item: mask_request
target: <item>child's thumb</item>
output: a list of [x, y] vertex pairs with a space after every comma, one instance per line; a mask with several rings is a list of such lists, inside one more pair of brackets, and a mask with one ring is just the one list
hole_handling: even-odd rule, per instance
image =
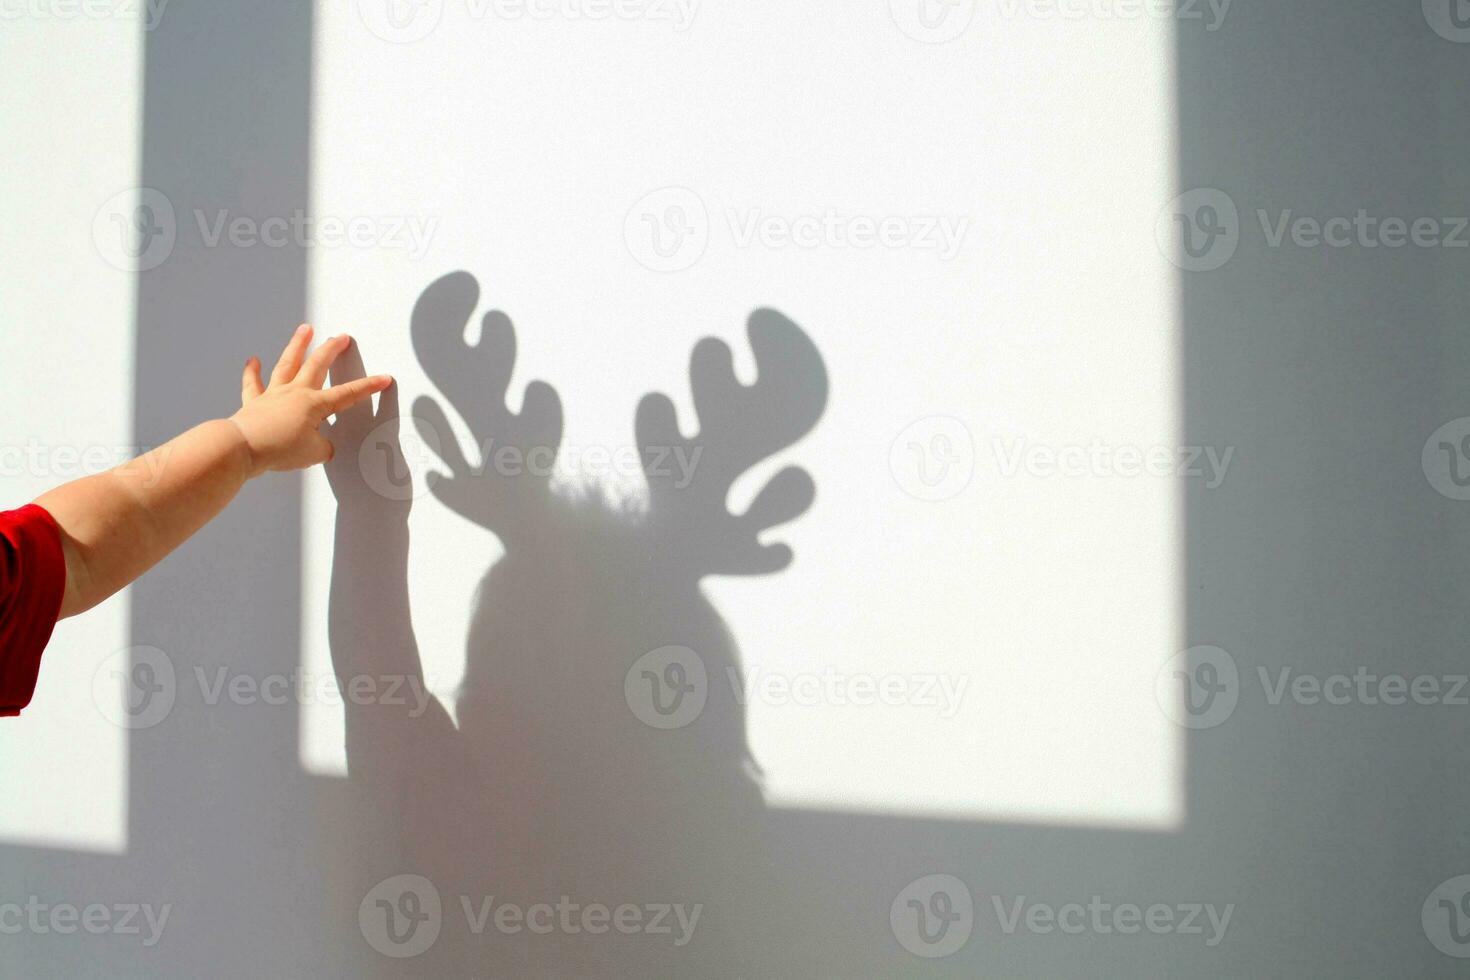
[[331, 441], [319, 433], [314, 435], [313, 449], [311, 464], [324, 464], [329, 462], [335, 457], [335, 448]]

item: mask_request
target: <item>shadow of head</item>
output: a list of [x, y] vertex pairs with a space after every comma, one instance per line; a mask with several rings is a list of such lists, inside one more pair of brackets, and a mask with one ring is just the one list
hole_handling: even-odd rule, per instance
[[672, 400], [660, 393], [644, 396], [635, 413], [636, 448], [647, 485], [646, 506], [627, 506], [595, 488], [559, 489], [551, 481], [563, 430], [562, 402], [550, 384], [530, 382], [517, 413], [505, 401], [516, 354], [516, 334], [503, 312], [485, 313], [476, 345], [466, 342], [466, 329], [479, 301], [479, 286], [469, 273], [455, 272], [429, 285], [413, 309], [412, 340], [420, 364], [471, 433], [479, 459], [472, 463], [461, 450], [440, 401], [420, 397], [412, 411], [419, 430], [450, 470], [431, 483], [437, 500], [498, 536], [506, 551], [481, 582], [471, 624], [458, 716], [464, 735], [523, 747], [546, 795], [573, 784], [580, 798], [594, 790], [605, 807], [644, 809], [651, 799], [707, 791], [749, 772], [741, 677], [734, 641], [698, 585], [704, 575], [761, 575], [783, 570], [793, 559], [787, 544], [762, 544], [760, 534], [803, 514], [815, 499], [812, 478], [794, 466], [778, 472], [738, 516], [727, 508], [731, 487], [744, 472], [805, 436], [822, 415], [829, 386], [816, 346], [794, 323], [770, 309], [754, 312], [747, 328], [759, 375], [751, 386], [735, 378], [730, 347], [715, 338], [702, 339], [693, 350], [690, 373], [699, 431], [688, 437], [681, 432]]

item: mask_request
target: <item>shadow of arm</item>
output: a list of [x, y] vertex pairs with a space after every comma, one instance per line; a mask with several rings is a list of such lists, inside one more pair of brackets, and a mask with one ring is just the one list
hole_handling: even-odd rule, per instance
[[[409, 514], [413, 489], [398, 438], [400, 422], [395, 388], [381, 394], [375, 411], [365, 403], [339, 415], [330, 432], [336, 454], [325, 468], [338, 504], [329, 603], [328, 632], [333, 668], [344, 702], [349, 776], [396, 783], [438, 742], [455, 737], [456, 730], [445, 708], [428, 690], [413, 627], [408, 590]], [[341, 368], [344, 379], [362, 373], [355, 349]]]

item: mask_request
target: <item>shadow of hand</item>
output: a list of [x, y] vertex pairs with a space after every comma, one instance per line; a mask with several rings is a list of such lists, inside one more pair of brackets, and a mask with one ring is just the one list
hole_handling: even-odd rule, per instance
[[[324, 432], [334, 447], [334, 456], [323, 467], [339, 507], [357, 512], [372, 511], [381, 519], [406, 520], [413, 498], [412, 480], [400, 440], [401, 420], [399, 414], [398, 390], [396, 383], [377, 396], [376, 410], [368, 399], [339, 413]], [[355, 341], [337, 360], [331, 369], [331, 384], [338, 384], [364, 377], [366, 369]]]

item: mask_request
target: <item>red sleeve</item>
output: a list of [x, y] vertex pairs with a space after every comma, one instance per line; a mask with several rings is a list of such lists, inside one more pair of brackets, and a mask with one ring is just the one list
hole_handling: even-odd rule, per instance
[[36, 683], [42, 654], [58, 618], [65, 587], [66, 571], [59, 530], [49, 512], [34, 504], [12, 511], [0, 512], [0, 716], [15, 716], [30, 702]]

